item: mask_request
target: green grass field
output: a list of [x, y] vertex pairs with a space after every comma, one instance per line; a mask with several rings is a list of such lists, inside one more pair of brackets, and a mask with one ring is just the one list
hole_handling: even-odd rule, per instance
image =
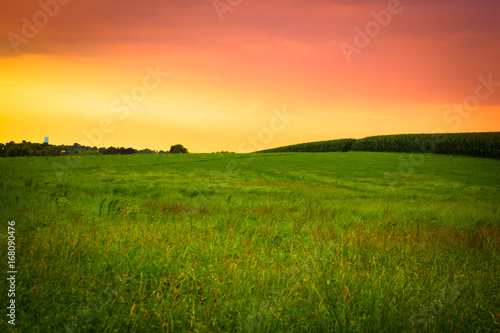
[[[7, 267], [7, 222], [16, 220], [16, 328], [7, 323], [8, 281], [2, 277], [0, 332], [431, 332], [500, 332], [500, 160], [467, 157], [358, 152], [330, 153], [205, 154], [0, 158], [0, 206], [2, 267]], [[404, 160], [413, 161], [410, 169]]]

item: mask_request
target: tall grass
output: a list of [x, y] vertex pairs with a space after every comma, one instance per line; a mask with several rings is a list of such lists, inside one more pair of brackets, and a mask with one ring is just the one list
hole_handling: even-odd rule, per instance
[[[397, 156], [390, 154], [347, 153], [339, 154], [257, 155], [251, 159], [238, 154], [229, 159], [201, 155], [185, 156], [87, 157], [58, 183], [50, 164], [63, 159], [6, 159], [2, 164], [0, 204], [2, 220], [16, 219], [18, 227], [18, 284], [16, 329], [6, 323], [6, 316], [1, 317], [0, 330], [39, 332], [213, 332], [309, 332], [337, 331], [342, 332], [487, 332], [500, 330], [499, 244], [500, 232], [498, 161], [433, 155], [402, 187], [392, 191], [383, 182], [383, 170], [398, 163]], [[238, 169], [222, 187], [209, 173], [225, 170], [228, 161], [238, 160]], [[2, 237], [1, 248], [6, 250], [6, 242]], [[6, 291], [6, 282], [2, 279], [1, 286]]]

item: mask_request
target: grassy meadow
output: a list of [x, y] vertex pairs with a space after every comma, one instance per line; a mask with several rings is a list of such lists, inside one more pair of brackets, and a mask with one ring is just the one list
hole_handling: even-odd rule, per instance
[[0, 240], [4, 268], [7, 264], [7, 221], [16, 220], [16, 327], [7, 324], [7, 279], [1, 279], [1, 301], [0, 332], [429, 332], [500, 332], [500, 160], [455, 156], [365, 152], [327, 153], [197, 154], [0, 158], [0, 220], [3, 224]]

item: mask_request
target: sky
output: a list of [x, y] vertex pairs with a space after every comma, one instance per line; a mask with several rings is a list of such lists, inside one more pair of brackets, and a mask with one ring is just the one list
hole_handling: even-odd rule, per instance
[[400, 0], [381, 1], [315, 0], [142, 0], [37, 0], [0, 3], [0, 142], [20, 141], [42, 142], [48, 135], [52, 144], [82, 144], [101, 147], [115, 146], [167, 150], [174, 144], [182, 144], [192, 152], [232, 151], [245, 152], [305, 142], [388, 134], [500, 131], [500, 3], [496, 0]]

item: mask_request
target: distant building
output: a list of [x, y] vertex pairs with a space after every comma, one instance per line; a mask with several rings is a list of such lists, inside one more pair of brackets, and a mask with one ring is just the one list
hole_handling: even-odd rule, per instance
[[45, 136], [45, 141], [43, 142], [48, 144], [49, 142], [49, 137], [47, 136]]

